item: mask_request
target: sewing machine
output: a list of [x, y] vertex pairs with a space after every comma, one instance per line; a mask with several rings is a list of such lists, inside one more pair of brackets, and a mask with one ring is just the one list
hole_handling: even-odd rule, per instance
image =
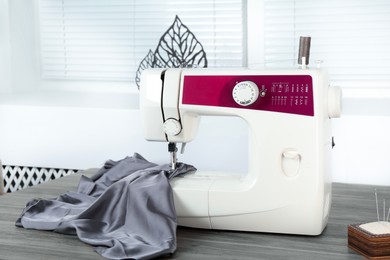
[[201, 116], [238, 116], [245, 120], [250, 130], [248, 172], [244, 175], [235, 175], [223, 173], [197, 172], [180, 177], [173, 178], [171, 182], [179, 225], [200, 228], [313, 235], [320, 235], [327, 223], [331, 202], [330, 154], [334, 144], [331, 129], [331, 118], [339, 117], [341, 108], [341, 90], [337, 87], [328, 86], [328, 78], [326, 72], [320, 69], [264, 70], [236, 69], [151, 69], [144, 71], [141, 79], [140, 104], [144, 135], [147, 140], [168, 142], [172, 168], [176, 166], [176, 143], [186, 144], [195, 138]]

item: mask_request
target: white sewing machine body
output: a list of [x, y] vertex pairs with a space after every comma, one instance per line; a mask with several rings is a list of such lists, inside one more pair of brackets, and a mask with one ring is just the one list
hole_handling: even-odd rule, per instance
[[[188, 143], [195, 137], [201, 115], [228, 116], [238, 116], [246, 121], [250, 130], [248, 172], [244, 175], [198, 172], [171, 179], [179, 225], [200, 228], [313, 235], [321, 234], [327, 223], [331, 202], [331, 190], [330, 153], [333, 145], [330, 118], [340, 116], [340, 89], [333, 87], [329, 88], [327, 74], [321, 69], [263, 70], [235, 69], [228, 70], [206, 69], [153, 69], [144, 71], [141, 81], [140, 105], [145, 139], [153, 141], [162, 141], [178, 143]], [[253, 83], [258, 89], [257, 93], [253, 93]]]

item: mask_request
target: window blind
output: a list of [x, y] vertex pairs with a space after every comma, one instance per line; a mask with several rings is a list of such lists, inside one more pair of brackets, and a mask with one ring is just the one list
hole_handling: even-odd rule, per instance
[[323, 60], [323, 66], [329, 70], [332, 82], [340, 82], [344, 87], [349, 84], [354, 86], [372, 84], [380, 86], [390, 86], [390, 1], [384, 0], [345, 0], [341, 1], [337, 0], [316, 1], [310, 0], [265, 0], [265, 15], [264, 19], [265, 29], [265, 63], [270, 67], [296, 64], [299, 41], [299, 36], [311, 36], [311, 48], [310, 65], [315, 66], [315, 60]]
[[134, 81], [138, 65], [150, 50], [154, 51], [157, 46], [159, 39], [174, 21], [177, 14], [183, 23], [187, 26], [203, 46], [207, 56], [209, 67], [218, 66], [242, 66], [244, 61], [243, 56], [243, 7], [242, 0], [92, 0], [39, 0], [42, 77], [48, 79], [93, 80], [105, 80]]

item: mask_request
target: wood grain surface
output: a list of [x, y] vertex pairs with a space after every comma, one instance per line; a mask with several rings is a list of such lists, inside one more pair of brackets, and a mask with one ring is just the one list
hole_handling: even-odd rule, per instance
[[[378, 191], [379, 196], [389, 192], [389, 187], [376, 187], [365, 185], [358, 185], [334, 183], [332, 205], [330, 217], [328, 225], [321, 236], [305, 236], [209, 230], [179, 227], [177, 231], [177, 249], [175, 254], [166, 257], [163, 259], [237, 259], [241, 260], [258, 259], [362, 259], [364, 258], [348, 248], [347, 229], [349, 224], [376, 221], [377, 216], [374, 192], [375, 187]], [[32, 260], [51, 259], [102, 259], [98, 254], [94, 252], [92, 247], [80, 241], [74, 236], [58, 234], [50, 231], [41, 231], [18, 228], [14, 225], [26, 203], [33, 198], [53, 198], [69, 190], [75, 190], [80, 177], [80, 173], [68, 176], [16, 192], [0, 196], [0, 259], [11, 260], [28, 259]], [[96, 170], [92, 169], [82, 173], [88, 176], [92, 175]]]

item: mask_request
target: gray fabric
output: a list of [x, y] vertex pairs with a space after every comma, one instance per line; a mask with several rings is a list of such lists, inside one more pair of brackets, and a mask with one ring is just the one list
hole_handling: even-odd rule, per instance
[[16, 222], [16, 226], [27, 228], [43, 230], [51, 230], [65, 234], [75, 234], [84, 242], [94, 246], [96, 251], [104, 257], [111, 259], [149, 259], [174, 252], [176, 248], [176, 214], [173, 202], [173, 195], [169, 182], [169, 178], [195, 170], [193, 166], [179, 163], [176, 170], [171, 171], [168, 165], [157, 165], [146, 160], [138, 154], [119, 161], [107, 161], [103, 167], [92, 177], [81, 176], [77, 192], [70, 191], [54, 199], [34, 199], [29, 202]]

